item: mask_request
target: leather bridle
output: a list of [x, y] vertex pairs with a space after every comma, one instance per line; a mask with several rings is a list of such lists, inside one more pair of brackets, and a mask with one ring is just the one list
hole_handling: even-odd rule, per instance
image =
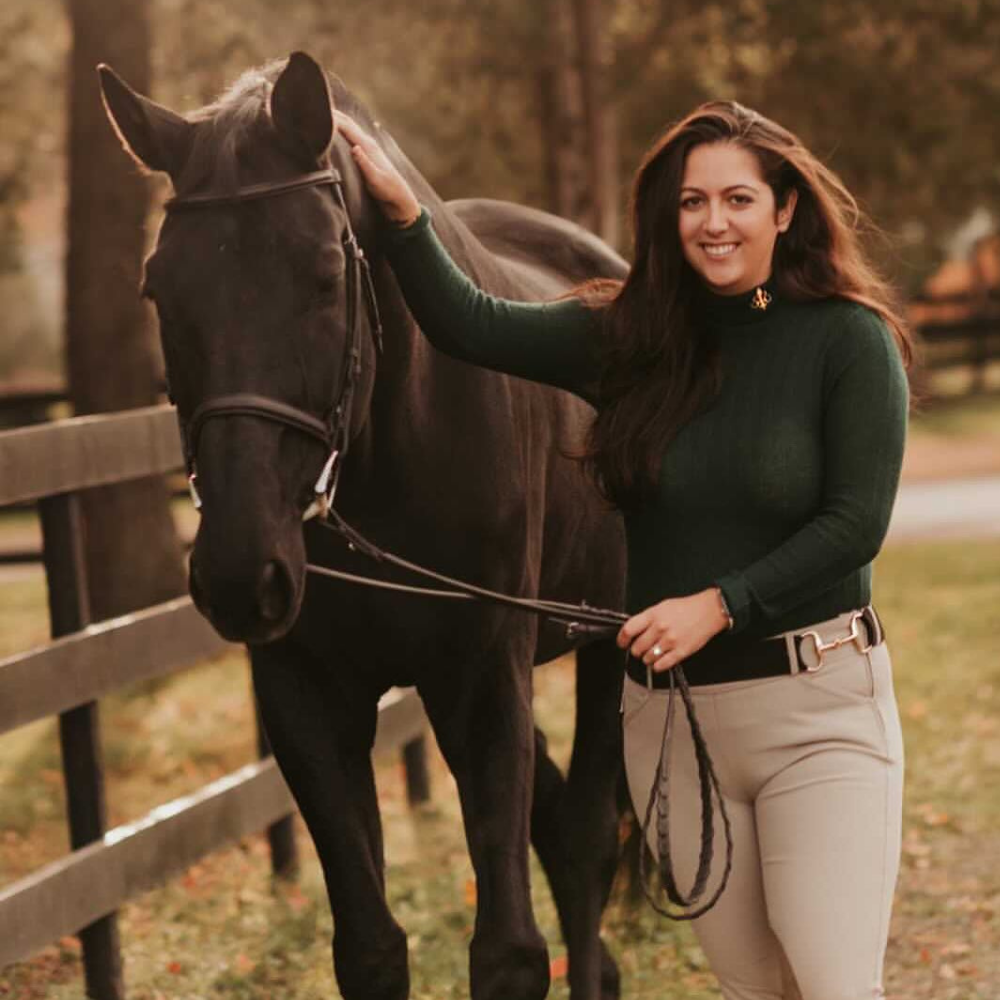
[[275, 197], [290, 192], [316, 186], [330, 186], [336, 204], [343, 209], [345, 228], [342, 242], [346, 260], [346, 318], [347, 338], [340, 386], [334, 402], [323, 419], [277, 399], [252, 393], [238, 393], [212, 397], [201, 403], [186, 422], [178, 413], [189, 487], [194, 505], [200, 509], [201, 501], [197, 488], [197, 453], [201, 433], [208, 420], [232, 416], [253, 416], [286, 426], [317, 439], [326, 447], [328, 456], [314, 486], [314, 498], [303, 514], [303, 520], [326, 513], [333, 503], [343, 462], [351, 443], [351, 421], [355, 391], [361, 372], [361, 355], [358, 336], [359, 296], [363, 295], [376, 352], [382, 351], [382, 328], [369, 263], [353, 231], [343, 192], [343, 181], [339, 171], [331, 167], [283, 180], [243, 186], [230, 193], [192, 195], [170, 198], [164, 206], [168, 213], [228, 206]]
[[[352, 404], [361, 366], [357, 327], [359, 294], [364, 295], [376, 351], [382, 352], [382, 330], [370, 268], [351, 226], [340, 173], [331, 167], [285, 180], [244, 186], [229, 194], [176, 196], [165, 203], [168, 212], [227, 206], [272, 197], [309, 187], [329, 185], [346, 218], [343, 245], [347, 262], [347, 342], [339, 394], [324, 419], [273, 398], [247, 392], [217, 396], [200, 403], [186, 422], [178, 415], [191, 495], [196, 508], [202, 507], [197, 488], [196, 459], [200, 435], [207, 420], [248, 415], [279, 423], [319, 440], [328, 450], [328, 457], [314, 487], [315, 498], [303, 514], [303, 521], [318, 515], [320, 525], [338, 534], [351, 549], [376, 561], [444, 584], [448, 590], [432, 589], [365, 577], [307, 563], [307, 571], [355, 584], [433, 597], [483, 601], [529, 612], [564, 625], [568, 638], [615, 636], [629, 615], [608, 609], [503, 594], [440, 574], [380, 549], [347, 523], [333, 506], [342, 463], [350, 445]], [[684, 671], [679, 665], [671, 671], [667, 717], [658, 765], [641, 833], [644, 843], [655, 812], [661, 844], [659, 863], [662, 888], [670, 902], [685, 909], [677, 914], [659, 905], [645, 878], [645, 842], [642, 847], [643, 891], [656, 911], [673, 920], [693, 920], [713, 907], [727, 885], [732, 866], [733, 844], [731, 825], [714, 768], [698, 722]], [[693, 737], [702, 804], [701, 848], [693, 888], [686, 894], [677, 886], [670, 854], [668, 797], [670, 737], [673, 727], [675, 687], [684, 705]], [[709, 898], [703, 901], [714, 853], [713, 797], [722, 816], [726, 851], [721, 880]]]

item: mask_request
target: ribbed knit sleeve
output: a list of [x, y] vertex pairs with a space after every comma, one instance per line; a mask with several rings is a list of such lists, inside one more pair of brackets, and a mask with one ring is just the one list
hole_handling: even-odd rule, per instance
[[871, 561], [878, 552], [886, 534], [899, 479], [904, 446], [908, 404], [907, 379], [893, 338], [879, 317], [861, 306], [853, 307], [828, 346], [823, 373], [823, 454], [822, 501], [815, 515], [785, 541], [762, 558], [716, 580], [725, 597], [738, 630], [761, 618], [776, 619], [818, 596]]
[[386, 252], [407, 304], [422, 331], [436, 348], [455, 358], [500, 372], [566, 389], [594, 403], [598, 373], [595, 345], [598, 323], [595, 313], [577, 297], [544, 303], [516, 302], [486, 294], [458, 268], [434, 231], [429, 213], [425, 208], [416, 222], [391, 234]]

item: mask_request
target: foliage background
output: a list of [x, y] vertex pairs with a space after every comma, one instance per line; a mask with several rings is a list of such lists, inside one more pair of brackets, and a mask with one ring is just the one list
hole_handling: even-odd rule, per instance
[[[1000, 203], [1000, 130], [994, 124], [1000, 96], [1000, 0], [816, 0], [738, 0], [727, 2], [605, 0], [598, 5], [606, 61], [605, 102], [614, 121], [617, 201], [624, 206], [629, 178], [644, 150], [663, 126], [706, 98], [734, 97], [791, 127], [839, 172], [889, 238], [877, 251], [902, 285], [911, 291], [963, 236], [975, 235]], [[209, 101], [246, 67], [303, 47], [333, 69], [373, 108], [444, 197], [482, 195], [549, 207], [544, 157], [553, 135], [540, 92], [544, 73], [551, 68], [553, 27], [566, 0], [431, 0], [421, 5], [385, 0], [354, 4], [299, 0], [279, 7], [259, 0], [147, 0], [151, 23], [154, 98], [183, 111]], [[66, 10], [57, 0], [5, 0], [0, 15], [0, 304], [6, 323], [0, 342], [0, 375], [59, 370], [60, 234], [64, 178], [66, 66], [70, 39]]]

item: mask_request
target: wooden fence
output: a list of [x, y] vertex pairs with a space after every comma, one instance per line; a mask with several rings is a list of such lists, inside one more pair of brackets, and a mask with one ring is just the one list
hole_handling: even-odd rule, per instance
[[923, 348], [923, 367], [930, 372], [960, 367], [968, 370], [970, 376], [964, 387], [967, 392], [980, 392], [988, 388], [987, 374], [990, 363], [1000, 359], [1000, 289], [984, 290], [975, 295], [963, 294], [947, 296], [917, 296], [909, 302], [912, 320]]
[[[181, 798], [161, 805], [137, 821], [107, 831], [98, 719], [98, 699], [126, 685], [164, 676], [229, 649], [185, 597], [96, 625], [90, 619], [80, 531], [79, 492], [85, 489], [168, 472], [182, 465], [177, 428], [172, 408], [162, 406], [105, 416], [73, 419], [0, 433], [0, 506], [37, 502], [41, 519], [52, 641], [45, 646], [0, 660], [0, 734], [44, 718], [58, 715], [71, 853], [0, 890], [0, 969], [67, 935], [80, 933], [88, 995], [99, 1000], [124, 1000], [116, 910], [126, 900], [182, 870], [221, 845], [267, 827], [275, 872], [294, 870], [293, 803], [259, 730], [260, 759]], [[376, 751], [402, 748], [411, 802], [428, 797], [423, 735], [427, 723], [415, 691], [392, 690], [380, 703]]]

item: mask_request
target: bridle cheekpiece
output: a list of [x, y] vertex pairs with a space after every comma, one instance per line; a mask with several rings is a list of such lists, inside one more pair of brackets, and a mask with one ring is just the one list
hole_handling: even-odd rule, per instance
[[187, 422], [178, 414], [190, 493], [195, 507], [200, 510], [202, 503], [197, 488], [197, 454], [200, 435], [207, 420], [229, 416], [249, 415], [279, 423], [318, 439], [329, 453], [314, 486], [314, 498], [303, 514], [303, 520], [325, 516], [333, 504], [342, 464], [350, 446], [352, 408], [355, 391], [361, 371], [361, 357], [358, 339], [358, 297], [363, 294], [376, 351], [382, 352], [382, 328], [369, 263], [354, 233], [344, 197], [342, 175], [333, 167], [294, 176], [287, 180], [246, 185], [231, 193], [191, 195], [170, 198], [165, 204], [166, 212], [173, 212], [226, 206], [259, 200], [314, 186], [330, 186], [335, 202], [343, 209], [346, 225], [342, 242], [347, 262], [346, 279], [347, 343], [340, 387], [335, 401], [323, 419], [282, 401], [253, 393], [235, 393], [207, 399], [196, 408]]

